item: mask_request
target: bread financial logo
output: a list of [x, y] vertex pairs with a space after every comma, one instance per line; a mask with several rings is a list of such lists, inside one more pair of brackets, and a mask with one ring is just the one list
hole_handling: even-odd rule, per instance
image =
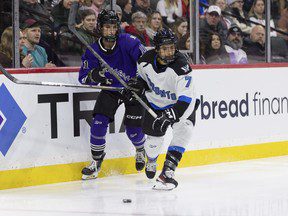
[[273, 96], [269, 94], [268, 96], [263, 93], [259, 92], [254, 92], [252, 93], [245, 93], [245, 96], [238, 98], [229, 99], [207, 100], [202, 94], [200, 97], [200, 104], [201, 118], [206, 120], [210, 119], [223, 118], [221, 119], [228, 118], [233, 118], [255, 116], [281, 115], [288, 115], [288, 96]]
[[0, 149], [1, 153], [5, 156], [10, 148], [27, 118], [17, 103], [4, 84], [3, 83], [0, 87], [0, 142]]

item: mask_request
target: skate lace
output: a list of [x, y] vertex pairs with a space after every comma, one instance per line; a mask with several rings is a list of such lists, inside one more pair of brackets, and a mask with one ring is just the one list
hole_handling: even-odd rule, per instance
[[174, 176], [174, 170], [168, 169], [167, 170], [166, 169], [164, 173], [167, 178], [173, 178]]
[[157, 165], [156, 162], [148, 162], [146, 165], [146, 170], [148, 171], [155, 172], [156, 170]]
[[87, 168], [90, 170], [96, 170], [97, 168], [97, 162], [93, 160]]
[[145, 155], [144, 150], [141, 151], [136, 151], [136, 157], [135, 155], [136, 161], [137, 162], [141, 162], [145, 161], [145, 157], [144, 153]]

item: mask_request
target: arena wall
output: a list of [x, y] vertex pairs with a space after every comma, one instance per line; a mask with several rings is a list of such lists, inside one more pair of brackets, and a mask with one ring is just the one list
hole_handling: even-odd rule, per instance
[[[193, 132], [194, 135], [187, 148], [179, 167], [184, 167], [234, 161], [285, 155], [288, 155], [288, 71], [288, 64], [256, 64], [258, 65], [232, 66], [195, 66], [193, 78], [201, 103], [197, 113], [197, 124]], [[93, 107], [99, 91], [91, 89], [81, 89], [61, 87], [53, 87], [18, 85], [8, 79], [0, 73], [0, 189], [4, 189], [68, 181], [80, 180], [82, 167], [86, 165], [90, 159], [89, 134], [89, 124]], [[99, 177], [121, 174], [137, 173], [134, 167], [134, 148], [126, 136], [122, 122], [124, 108], [120, 107], [114, 124], [110, 125], [107, 141], [106, 156], [101, 173]], [[55, 68], [57, 69], [10, 70], [18, 79], [27, 80], [73, 83], [77, 84], [78, 68]], [[164, 155], [172, 135], [169, 129], [159, 160], [158, 169], [162, 168]]]

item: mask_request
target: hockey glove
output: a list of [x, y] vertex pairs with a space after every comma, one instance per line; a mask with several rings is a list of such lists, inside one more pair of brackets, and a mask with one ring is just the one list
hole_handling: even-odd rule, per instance
[[172, 124], [179, 121], [179, 118], [177, 113], [173, 108], [169, 108], [165, 110], [154, 120], [154, 122], [152, 124], [152, 128], [154, 131], [159, 130], [164, 133], [165, 133], [169, 125], [173, 125]]
[[[130, 79], [127, 83], [128, 87], [135, 89], [135, 91], [134, 91], [138, 96], [142, 97], [144, 95], [146, 88], [146, 83], [143, 79], [134, 77], [135, 78]], [[135, 100], [135, 96], [134, 98], [132, 90], [126, 88], [122, 90], [121, 93], [125, 99], [126, 100], [131, 102], [131, 101]]]
[[111, 85], [113, 81], [114, 80], [108, 79], [105, 77], [105, 73], [106, 69], [104, 68], [96, 68], [92, 69], [88, 74], [88, 77], [90, 81], [97, 83], [108, 85]]

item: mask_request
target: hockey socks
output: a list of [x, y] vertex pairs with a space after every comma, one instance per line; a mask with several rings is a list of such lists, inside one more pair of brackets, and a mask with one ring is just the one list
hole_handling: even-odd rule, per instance
[[82, 169], [82, 179], [84, 180], [97, 178], [101, 168], [101, 165], [105, 156], [105, 154], [104, 150], [106, 146], [106, 142], [105, 137], [106, 135], [109, 122], [109, 118], [105, 116], [101, 115], [96, 115], [93, 120], [93, 122], [91, 128], [90, 144], [91, 149], [92, 159], [93, 159], [90, 165], [87, 166]]
[[166, 160], [165, 160], [163, 169], [161, 173], [158, 178], [157, 177], [156, 183], [153, 187], [154, 190], [171, 190], [177, 187], [178, 186], [178, 182], [174, 179], [174, 173], [177, 166], [182, 157], [182, 153], [177, 151], [172, 150], [168, 150], [167, 154], [166, 155]]
[[97, 160], [93, 157], [97, 157], [96, 158], [102, 155], [106, 146], [106, 139], [105, 141], [108, 126], [109, 122], [109, 118], [103, 115], [98, 114], [94, 117], [93, 122], [91, 128], [91, 135], [90, 139], [91, 147], [92, 158], [95, 160]]

